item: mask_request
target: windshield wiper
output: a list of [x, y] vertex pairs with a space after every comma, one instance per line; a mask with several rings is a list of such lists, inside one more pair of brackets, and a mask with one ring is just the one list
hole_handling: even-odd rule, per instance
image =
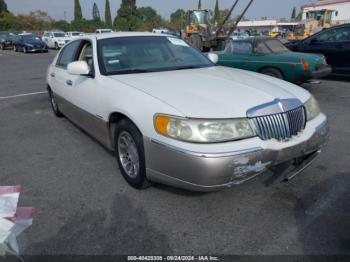
[[124, 70], [119, 70], [108, 72], [107, 75], [114, 75], [125, 74], [142, 73], [146, 73], [153, 72], [155, 71], [144, 69], [126, 69]]
[[171, 70], [183, 70], [190, 69], [194, 69], [203, 68], [200, 66], [184, 66], [180, 67], [176, 67]]

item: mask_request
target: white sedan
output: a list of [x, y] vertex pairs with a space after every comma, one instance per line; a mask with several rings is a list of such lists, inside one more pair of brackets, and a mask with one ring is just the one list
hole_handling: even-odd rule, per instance
[[90, 134], [115, 153], [122, 174], [129, 184], [136, 188], [144, 188], [152, 181], [192, 190], [203, 191], [219, 190], [248, 180], [268, 170], [273, 170], [276, 178], [290, 179], [304, 169], [319, 153], [321, 148], [328, 137], [327, 117], [320, 111], [317, 101], [309, 92], [295, 85], [267, 76], [246, 71], [222, 67], [215, 64], [217, 56], [211, 53], [207, 57], [190, 47], [182, 40], [166, 35], [146, 33], [112, 33], [85, 36], [68, 44], [59, 52], [48, 69], [47, 80], [48, 90], [52, 107], [55, 114], [60, 117], [64, 115]]

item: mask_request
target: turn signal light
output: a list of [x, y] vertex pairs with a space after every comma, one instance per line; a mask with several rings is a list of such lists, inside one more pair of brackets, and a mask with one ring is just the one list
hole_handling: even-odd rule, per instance
[[168, 136], [168, 125], [170, 121], [170, 118], [166, 116], [156, 116], [155, 123], [155, 127], [157, 132], [165, 136]]
[[310, 67], [309, 63], [302, 58], [301, 62], [303, 66], [304, 71], [308, 71], [310, 68]]

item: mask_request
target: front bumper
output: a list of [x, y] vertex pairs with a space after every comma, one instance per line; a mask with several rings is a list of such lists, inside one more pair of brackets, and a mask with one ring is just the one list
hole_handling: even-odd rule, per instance
[[327, 65], [324, 66], [317, 70], [312, 72], [311, 75], [311, 77], [315, 79], [325, 77], [332, 73], [332, 69], [331, 66]]
[[332, 72], [332, 70], [331, 66], [327, 65], [325, 65], [320, 68], [314, 71], [310, 71], [306, 72], [298, 77], [296, 80], [296, 82], [306, 82], [311, 79], [317, 79], [325, 77], [331, 74]]
[[329, 134], [328, 123], [326, 117], [323, 122], [316, 128], [312, 136], [308, 139], [295, 145], [277, 150], [271, 149], [255, 148], [228, 153], [212, 154], [192, 152], [173, 147], [153, 140], [149, 138], [144, 138], [147, 171], [146, 172], [149, 180], [173, 186], [195, 191], [216, 191], [236, 184], [240, 184], [270, 169], [295, 159], [305, 159], [305, 163], [300, 164], [292, 171], [288, 174], [287, 179], [291, 178], [296, 174], [301, 172], [315, 157], [319, 152], [323, 144], [327, 141]]
[[27, 48], [27, 52], [35, 53], [40, 52], [48, 52], [48, 49], [46, 48]]

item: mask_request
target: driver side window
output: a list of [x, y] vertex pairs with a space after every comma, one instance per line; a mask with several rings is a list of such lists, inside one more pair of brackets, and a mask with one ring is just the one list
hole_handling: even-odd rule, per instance
[[93, 53], [92, 46], [91, 42], [90, 42], [87, 41], [83, 43], [81, 48], [80, 53], [78, 57], [79, 61], [85, 61], [88, 65], [91, 71], [95, 70], [94, 69], [93, 58]]
[[332, 30], [328, 30], [320, 34], [314, 38], [317, 42], [327, 42], [346, 41], [350, 41], [350, 31], [349, 29], [345, 27], [345, 28], [334, 29]]
[[66, 46], [64, 48], [61, 52], [57, 62], [56, 65], [58, 67], [65, 69], [67, 69], [68, 64], [74, 61], [75, 61], [76, 55], [76, 51], [80, 44], [80, 41], [75, 41], [70, 43]]

